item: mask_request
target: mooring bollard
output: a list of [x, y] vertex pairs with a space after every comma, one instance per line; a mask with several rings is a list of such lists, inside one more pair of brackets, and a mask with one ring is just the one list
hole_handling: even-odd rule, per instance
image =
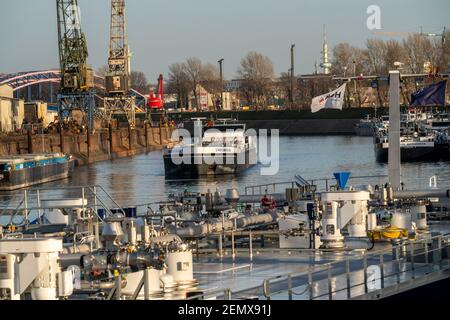
[[32, 133], [31, 129], [28, 129], [27, 134], [28, 153], [31, 154], [33, 153], [33, 148], [32, 137]]
[[88, 128], [87, 131], [87, 154], [88, 162], [90, 161], [91, 151], [91, 141], [90, 128]]
[[60, 147], [61, 153], [64, 153], [65, 152], [65, 148], [64, 133], [64, 129], [61, 123], [60, 130]]
[[113, 151], [113, 136], [112, 129], [113, 131], [112, 127], [111, 122], [108, 127], [109, 141], [109, 153], [110, 157]]

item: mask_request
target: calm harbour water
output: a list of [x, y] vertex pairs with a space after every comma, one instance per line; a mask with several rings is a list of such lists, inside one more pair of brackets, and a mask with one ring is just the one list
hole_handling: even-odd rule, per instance
[[[309, 137], [280, 137], [280, 170], [276, 176], [261, 176], [260, 171], [260, 165], [253, 167], [239, 176], [226, 176], [200, 180], [178, 181], [166, 181], [164, 174], [164, 167], [161, 150], [136, 157], [98, 163], [88, 166], [76, 168], [73, 178], [44, 185], [49, 188], [70, 186], [93, 185], [101, 185], [122, 206], [129, 206], [165, 200], [169, 194], [182, 192], [186, 189], [193, 192], [219, 189], [224, 192], [228, 188], [232, 187], [237, 188], [243, 193], [245, 186], [287, 181], [292, 181], [295, 175], [299, 174], [308, 180], [324, 178], [332, 178], [334, 172], [345, 171], [351, 172], [353, 176], [387, 175], [387, 164], [380, 164], [375, 161], [375, 156], [371, 137], [340, 136], [313, 136]], [[450, 188], [450, 161], [442, 162], [412, 163], [405, 163], [402, 167], [403, 179], [408, 189], [428, 189], [430, 177], [437, 176], [438, 188]], [[23, 191], [10, 194], [4, 193], [0, 195], [0, 206], [11, 206], [13, 198], [17, 198]], [[374, 184], [386, 181], [384, 180], [371, 182]]]

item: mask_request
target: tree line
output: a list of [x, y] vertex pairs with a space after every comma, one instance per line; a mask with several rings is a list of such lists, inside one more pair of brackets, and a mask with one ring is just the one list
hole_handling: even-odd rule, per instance
[[[401, 72], [416, 74], [425, 73], [446, 72], [450, 58], [450, 30], [445, 33], [444, 37], [430, 37], [419, 34], [411, 34], [405, 39], [401, 41], [394, 40], [368, 39], [364, 48], [353, 46], [348, 43], [339, 43], [333, 47], [331, 74], [338, 77], [344, 77], [380, 75], [385, 75], [395, 67], [394, 62], [402, 62]], [[288, 98], [291, 94], [290, 90], [291, 74], [285, 73], [275, 76], [273, 61], [263, 54], [251, 51], [242, 59], [236, 72], [239, 85], [238, 96], [245, 104], [257, 108], [264, 108], [271, 104], [288, 106]], [[167, 80], [167, 91], [176, 94], [179, 107], [188, 107], [197, 108], [199, 104], [199, 85], [212, 95], [214, 102], [220, 100], [222, 89], [219, 69], [216, 63], [204, 62], [194, 56], [183, 61], [169, 65], [169, 76]], [[313, 77], [295, 77], [293, 99], [295, 104], [290, 107], [299, 108], [308, 108], [312, 98], [335, 88], [337, 84], [330, 76], [311, 75]], [[368, 101], [362, 101], [365, 90], [372, 85], [367, 81], [358, 81], [347, 87], [346, 106], [359, 107]], [[143, 72], [133, 71], [131, 76], [132, 88], [145, 94], [149, 91], [150, 86]], [[408, 100], [411, 93], [418, 89], [418, 83], [413, 79], [402, 83], [402, 92], [404, 100]], [[387, 104], [387, 86], [379, 84], [376, 88], [376, 104], [382, 106]], [[100, 75], [108, 70], [100, 68]]]

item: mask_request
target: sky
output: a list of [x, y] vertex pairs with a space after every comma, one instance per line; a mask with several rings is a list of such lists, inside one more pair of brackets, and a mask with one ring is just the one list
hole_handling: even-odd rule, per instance
[[[367, 27], [367, 8], [371, 5], [378, 5], [381, 10], [381, 31], [398, 32], [419, 32], [422, 25], [424, 32], [440, 33], [444, 26], [450, 27], [450, 0], [227, 0], [126, 0], [129, 41], [132, 53], [132, 70], [143, 71], [147, 77], [154, 82], [160, 73], [167, 76], [169, 64], [183, 61], [189, 57], [197, 57], [206, 62], [216, 63], [220, 58], [224, 58], [224, 74], [229, 79], [235, 77], [241, 60], [249, 51], [254, 50], [267, 56], [273, 61], [276, 73], [287, 72], [290, 67], [290, 45], [295, 42], [296, 74], [305, 74], [313, 72], [316, 59], [320, 63], [323, 38], [323, 25], [326, 25], [330, 48], [341, 42], [347, 42], [353, 45], [363, 47], [368, 38], [380, 37], [387, 40], [387, 36], [376, 36]], [[56, 7], [55, 0], [0, 0], [0, 73], [11, 73], [33, 70], [41, 70], [59, 67], [57, 38]], [[96, 69], [107, 63], [109, 36], [110, 0], [78, 0], [81, 11], [82, 28], [87, 38], [89, 54], [88, 62]], [[395, 36], [399, 41], [403, 37]]]

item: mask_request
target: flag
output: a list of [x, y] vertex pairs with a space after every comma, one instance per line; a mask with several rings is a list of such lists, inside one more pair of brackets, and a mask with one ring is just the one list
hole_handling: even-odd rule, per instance
[[314, 98], [312, 101], [311, 108], [313, 114], [323, 109], [337, 109], [342, 110], [346, 88], [346, 83], [337, 89], [331, 92]]
[[425, 106], [431, 106], [438, 105], [440, 106], [445, 105], [445, 95], [446, 85], [447, 81], [445, 80], [438, 83], [425, 87], [413, 94], [412, 94], [410, 107]]

